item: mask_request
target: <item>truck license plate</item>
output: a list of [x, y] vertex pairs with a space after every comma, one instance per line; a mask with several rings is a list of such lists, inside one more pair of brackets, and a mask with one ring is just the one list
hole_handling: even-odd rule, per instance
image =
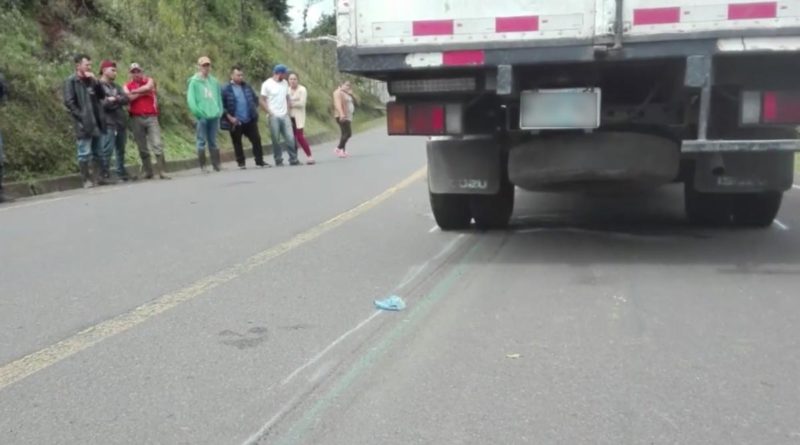
[[597, 129], [600, 125], [601, 90], [597, 88], [582, 88], [580, 89], [559, 89], [523, 91], [521, 95], [520, 128], [530, 130], [567, 129]]

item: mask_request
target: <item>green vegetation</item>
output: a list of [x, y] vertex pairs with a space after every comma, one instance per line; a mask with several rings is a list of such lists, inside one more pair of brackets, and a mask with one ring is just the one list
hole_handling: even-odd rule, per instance
[[[314, 134], [334, 127], [331, 117], [331, 94], [338, 80], [334, 49], [329, 45], [298, 42], [288, 35], [267, 10], [273, 2], [256, 0], [0, 0], [0, 69], [5, 75], [10, 88], [9, 101], [0, 110], [0, 123], [6, 143], [7, 166], [12, 180], [69, 173], [76, 171], [74, 140], [70, 120], [61, 102], [61, 83], [73, 70], [72, 55], [81, 51], [92, 56], [96, 71], [101, 59], [112, 58], [121, 66], [118, 82], [126, 79], [126, 66], [135, 60], [158, 82], [162, 124], [168, 159], [194, 157], [192, 121], [185, 104], [186, 81], [195, 71], [195, 62], [200, 55], [208, 55], [214, 62], [216, 75], [222, 82], [227, 80], [229, 67], [237, 63], [243, 64], [250, 83], [257, 89], [276, 63], [283, 63], [299, 73], [309, 92], [309, 119], [307, 133]], [[378, 115], [378, 99], [361, 93], [362, 102], [357, 120], [368, 120]], [[138, 157], [133, 142], [128, 143], [128, 161], [136, 164]], [[230, 141], [223, 132], [219, 138], [224, 147]], [[262, 123], [262, 137], [269, 139]]]

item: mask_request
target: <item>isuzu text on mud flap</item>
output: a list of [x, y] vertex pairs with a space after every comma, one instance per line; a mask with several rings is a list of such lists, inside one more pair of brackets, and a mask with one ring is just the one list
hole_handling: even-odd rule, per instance
[[464, 229], [474, 220], [479, 229], [503, 228], [510, 222], [516, 186], [527, 190], [638, 189], [678, 182], [684, 183], [686, 216], [696, 223], [767, 227], [778, 213], [783, 193], [793, 183], [793, 157], [798, 145], [795, 129], [800, 123], [800, 0], [767, 1], [729, 0], [491, 0], [409, 0], [399, 3], [364, 0], [339, 0], [337, 12], [339, 69], [385, 81], [396, 100], [387, 105], [387, 127], [391, 135], [428, 135], [429, 192], [434, 215], [442, 229]]

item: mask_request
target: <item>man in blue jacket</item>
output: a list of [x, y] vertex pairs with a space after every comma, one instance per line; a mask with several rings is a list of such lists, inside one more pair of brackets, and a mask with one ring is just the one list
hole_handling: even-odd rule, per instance
[[251, 143], [255, 162], [258, 167], [271, 167], [263, 158], [263, 149], [257, 123], [258, 119], [258, 97], [250, 85], [245, 82], [243, 70], [240, 66], [234, 66], [231, 71], [231, 82], [223, 88], [222, 95], [224, 114], [221, 124], [222, 128], [230, 131], [231, 138], [237, 163], [240, 169], [246, 169], [245, 156], [242, 144], [242, 137], [246, 136]]

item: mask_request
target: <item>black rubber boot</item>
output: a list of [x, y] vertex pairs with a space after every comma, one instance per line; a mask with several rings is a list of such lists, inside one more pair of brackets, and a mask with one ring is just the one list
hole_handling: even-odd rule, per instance
[[206, 166], [206, 155], [205, 150], [198, 152], [198, 162], [202, 173], [208, 173]]
[[168, 180], [172, 178], [166, 175], [166, 163], [164, 155], [161, 155], [157, 155], [156, 170], [158, 177], [163, 180]]
[[209, 150], [212, 163], [212, 164], [214, 171], [219, 172], [221, 169], [220, 155], [220, 151], [217, 149], [215, 150]]
[[11, 198], [6, 196], [4, 192], [3, 185], [2, 186], [3, 179], [4, 167], [1, 160], [0, 161], [0, 203], [8, 202], [12, 202], [15, 201]]
[[83, 188], [91, 188], [95, 186], [94, 182], [92, 181], [90, 169], [88, 161], [79, 162], [80, 173], [82, 180], [83, 184]]
[[147, 179], [151, 179], [154, 177], [153, 173], [153, 169], [150, 157], [149, 156], [147, 157], [142, 159], [142, 170], [144, 174], [144, 178]]
[[93, 163], [93, 167], [94, 180], [95, 184], [103, 186], [111, 184], [110, 179], [109, 180], [110, 175], [104, 164], [102, 160], [96, 159]]

